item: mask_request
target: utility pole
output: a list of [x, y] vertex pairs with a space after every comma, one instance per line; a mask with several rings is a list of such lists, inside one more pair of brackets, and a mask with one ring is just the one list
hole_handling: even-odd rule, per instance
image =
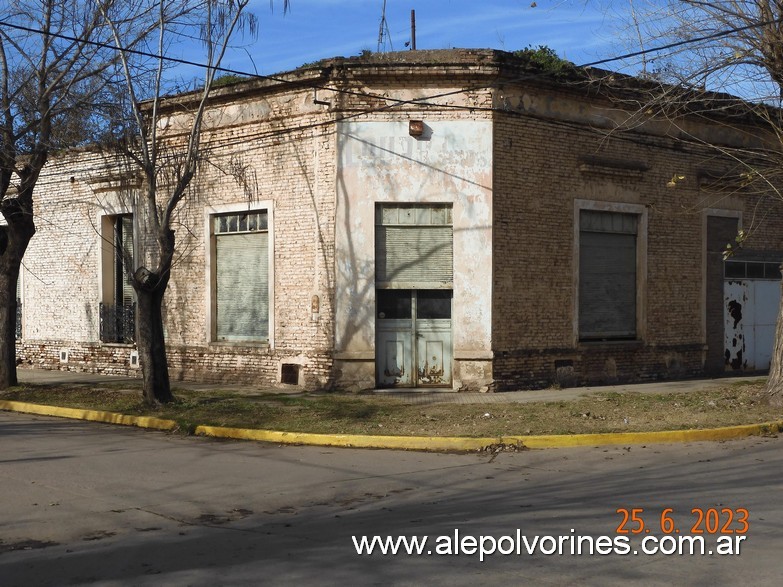
[[416, 50], [416, 30], [415, 15], [415, 11], [413, 8], [411, 11], [411, 50]]

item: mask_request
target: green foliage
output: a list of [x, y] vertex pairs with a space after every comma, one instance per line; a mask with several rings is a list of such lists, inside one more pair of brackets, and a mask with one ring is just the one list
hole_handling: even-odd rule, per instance
[[512, 55], [527, 61], [530, 65], [534, 66], [543, 71], [551, 73], [557, 76], [573, 73], [576, 69], [574, 64], [567, 60], [560, 58], [554, 50], [544, 45], [540, 45], [537, 47], [529, 46], [525, 49], [514, 51]]
[[[304, 63], [296, 69], [305, 69], [309, 68], [322, 66], [333, 58], [326, 58], [318, 60]], [[358, 55], [349, 56], [348, 60], [364, 59], [375, 55], [375, 52], [367, 48], [363, 48]]]
[[213, 87], [216, 88], [232, 85], [244, 81], [246, 81], [251, 78], [234, 74], [225, 74], [217, 77], [213, 80]]
[[321, 59], [321, 60], [312, 61], [310, 62], [306, 62], [297, 67], [297, 69], [304, 69], [316, 67], [320, 66], [324, 63], [325, 59]]
[[735, 239], [736, 246], [734, 246], [730, 243], [727, 243], [722, 253], [724, 262], [725, 261], [733, 257], [737, 250], [741, 248], [749, 235], [749, 234], [740, 228]]

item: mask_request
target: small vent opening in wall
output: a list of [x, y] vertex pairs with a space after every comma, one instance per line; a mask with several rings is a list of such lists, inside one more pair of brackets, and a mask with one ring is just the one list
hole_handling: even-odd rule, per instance
[[281, 365], [281, 383], [285, 384], [298, 385], [299, 381], [299, 377], [300, 365], [285, 363]]
[[60, 363], [68, 363], [69, 359], [69, 353], [68, 349], [60, 349], [59, 352], [59, 357]]

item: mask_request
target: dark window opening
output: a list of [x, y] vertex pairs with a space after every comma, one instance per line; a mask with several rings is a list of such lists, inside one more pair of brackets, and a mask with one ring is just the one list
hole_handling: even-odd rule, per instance
[[[110, 276], [104, 283], [104, 299], [99, 305], [99, 330], [100, 340], [105, 343], [131, 344], [135, 339], [135, 294], [130, 277], [134, 257], [133, 232], [133, 217], [130, 213], [106, 217], [108, 223], [107, 230], [111, 230], [111, 247], [104, 253], [111, 256], [105, 260], [104, 270], [111, 271]], [[109, 234], [105, 232], [105, 236], [108, 241]]]
[[781, 280], [781, 274], [780, 263], [776, 262], [748, 261], [734, 260], [727, 260], [724, 264], [724, 277], [728, 279], [768, 279]]
[[131, 303], [127, 305], [99, 303], [100, 326], [99, 324], [101, 342], [112, 343], [129, 344], [134, 342], [135, 338], [135, 315], [136, 303]]
[[422, 290], [417, 292], [417, 304], [416, 309], [417, 315], [417, 319], [451, 319], [451, 310], [452, 290]]
[[745, 278], [745, 262], [727, 261], [724, 268], [725, 273], [725, 277], [732, 278]]
[[281, 369], [281, 383], [286, 384], [294, 385], [298, 385], [299, 381], [299, 377], [300, 365], [294, 364], [282, 364]]
[[15, 337], [17, 340], [22, 338], [22, 304], [20, 299], [17, 299], [16, 312], [16, 318]]
[[381, 319], [411, 319], [412, 315], [411, 290], [377, 290], [377, 317]]
[[764, 278], [764, 263], [748, 263], [746, 270], [748, 278]]

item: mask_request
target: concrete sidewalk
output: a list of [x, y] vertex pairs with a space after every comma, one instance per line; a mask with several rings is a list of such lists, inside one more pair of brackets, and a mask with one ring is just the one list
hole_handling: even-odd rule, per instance
[[[765, 381], [766, 375], [740, 377], [727, 377], [711, 379], [694, 379], [690, 380], [604, 386], [578, 387], [562, 389], [551, 388], [539, 390], [529, 390], [493, 393], [461, 393], [448, 391], [416, 390], [378, 390], [377, 394], [415, 404], [447, 403], [468, 404], [491, 404], [500, 403], [554, 401], [567, 401], [598, 393], [676, 393], [714, 389], [727, 386], [740, 381]], [[140, 383], [140, 379], [88, 373], [34, 369], [17, 369], [19, 382], [39, 383], [94, 384]], [[224, 390], [250, 394], [257, 393], [281, 393], [293, 394], [304, 393], [294, 387], [283, 389], [231, 384], [172, 381], [172, 387], [197, 391]]]

